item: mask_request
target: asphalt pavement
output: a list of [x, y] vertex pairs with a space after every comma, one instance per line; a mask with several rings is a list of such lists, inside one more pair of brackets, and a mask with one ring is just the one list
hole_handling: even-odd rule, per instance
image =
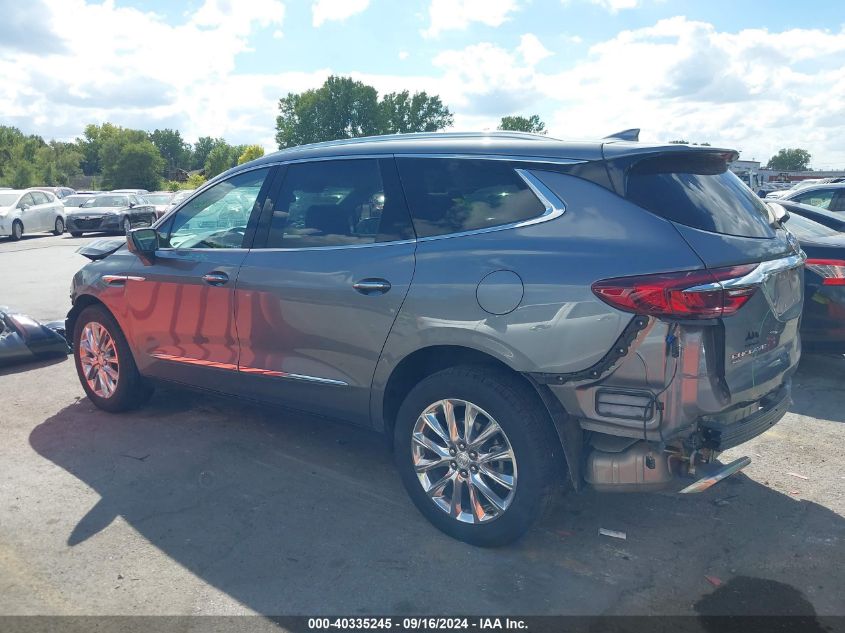
[[[641, 614], [784, 613], [810, 616], [845, 615], [842, 587], [845, 576], [845, 357], [807, 356], [796, 375], [792, 410], [775, 428], [724, 455], [723, 462], [747, 454], [753, 462], [746, 470], [700, 495], [569, 493], [527, 536], [513, 546], [492, 550], [474, 548], [441, 535], [418, 514], [403, 490], [384, 440], [375, 433], [300, 414], [176, 389], [159, 389], [147, 407], [129, 414], [113, 415], [98, 410], [85, 398], [70, 359], [0, 369], [0, 614], [169, 614], [357, 615], [362, 614]], [[69, 307], [68, 288], [72, 274], [87, 261], [73, 251], [88, 240], [64, 237], [33, 237], [16, 243], [0, 240], [0, 302], [43, 320], [62, 318]], [[599, 535], [599, 527], [625, 533], [625, 540]]]

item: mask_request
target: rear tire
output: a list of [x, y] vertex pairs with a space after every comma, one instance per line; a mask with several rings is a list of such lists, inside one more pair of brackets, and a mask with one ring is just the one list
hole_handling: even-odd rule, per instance
[[[528, 385], [504, 370], [479, 366], [458, 366], [438, 372], [424, 379], [411, 390], [399, 410], [394, 433], [395, 459], [403, 482], [412, 500], [423, 515], [440, 530], [452, 537], [477, 546], [490, 547], [508, 544], [522, 536], [549, 505], [553, 495], [563, 481], [558, 453], [561, 449], [545, 408]], [[454, 432], [449, 428], [447, 411], [450, 407], [456, 423]], [[427, 421], [433, 416], [441, 422], [439, 434]], [[463, 424], [466, 411], [475, 411], [467, 418], [474, 420], [467, 431]], [[501, 459], [489, 459], [494, 455], [505, 456]], [[488, 431], [497, 424], [500, 431]]]
[[61, 217], [57, 217], [55, 221], [54, 226], [53, 235], [59, 236], [63, 234], [65, 230], [65, 226], [64, 221]]
[[75, 238], [81, 237], [84, 234], [81, 232], [70, 231], [70, 235]]
[[88, 397], [98, 408], [111, 412], [121, 412], [136, 408], [148, 400], [154, 391], [139, 373], [130, 348], [119, 326], [111, 314], [103, 306], [93, 305], [84, 309], [76, 319], [73, 335], [74, 361], [80, 381]]
[[22, 238], [24, 226], [20, 220], [15, 220], [12, 225], [12, 229], [10, 237], [12, 241], [18, 241]]

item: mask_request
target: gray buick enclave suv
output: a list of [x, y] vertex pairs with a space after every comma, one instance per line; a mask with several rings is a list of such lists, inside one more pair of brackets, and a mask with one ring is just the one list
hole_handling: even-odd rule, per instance
[[391, 438], [401, 478], [418, 509], [442, 531], [476, 545], [512, 542], [526, 530], [560, 485], [622, 491], [664, 488], [681, 476], [706, 476], [687, 490], [699, 490], [746, 464], [748, 459], [714, 472], [718, 452], [756, 436], [781, 419], [789, 403], [789, 383], [801, 353], [798, 329], [803, 297], [803, 253], [769, 208], [726, 169], [736, 152], [708, 147], [644, 144], [613, 139], [578, 144], [518, 133], [400, 135], [333, 142], [288, 149], [238, 167], [215, 178], [149, 228], [133, 230], [124, 244], [98, 243], [84, 251], [93, 261], [75, 275], [67, 324], [83, 389], [98, 407], [116, 413], [142, 404], [159, 380], [270, 402], [376, 429]]

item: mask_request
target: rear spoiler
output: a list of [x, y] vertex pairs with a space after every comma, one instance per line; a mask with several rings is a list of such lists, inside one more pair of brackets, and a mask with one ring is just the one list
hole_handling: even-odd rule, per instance
[[631, 128], [614, 133], [603, 138], [603, 140], [612, 140], [631, 141], [638, 142], [639, 140], [640, 128]]

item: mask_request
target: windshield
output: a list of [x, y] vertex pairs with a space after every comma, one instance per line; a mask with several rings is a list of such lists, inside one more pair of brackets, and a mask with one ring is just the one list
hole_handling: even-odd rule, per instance
[[67, 206], [77, 206], [81, 205], [93, 196], [87, 195], [71, 195], [64, 198], [62, 202]]
[[18, 194], [0, 193], [0, 206], [10, 206], [14, 204], [18, 198]]
[[790, 216], [785, 225], [788, 230], [800, 240], [805, 239], [821, 238], [839, 235], [840, 233], [815, 221], [808, 219], [793, 213]]
[[144, 198], [148, 203], [155, 205], [167, 205], [173, 196], [170, 194], [155, 194], [153, 195], [145, 195]]
[[193, 190], [183, 190], [174, 194], [170, 201], [170, 204], [176, 204], [187, 198], [189, 196], [195, 191]]
[[87, 201], [83, 206], [87, 208], [94, 207], [123, 207], [128, 206], [128, 198], [125, 196], [119, 196], [109, 195], [107, 196], [98, 196]]

